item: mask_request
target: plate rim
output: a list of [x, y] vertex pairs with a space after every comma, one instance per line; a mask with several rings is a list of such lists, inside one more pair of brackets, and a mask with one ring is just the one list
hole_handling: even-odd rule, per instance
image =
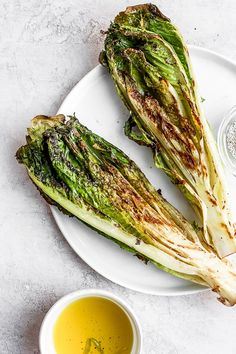
[[[208, 288], [202, 287], [196, 283], [199, 287], [195, 289], [185, 290], [173, 290], [169, 291], [165, 290], [162, 291], [158, 290], [141, 289], [137, 286], [132, 284], [127, 284], [125, 280], [121, 282], [118, 280], [113, 278], [110, 274], [100, 269], [98, 270], [94, 268], [94, 267], [84, 254], [80, 254], [76, 249], [77, 249], [70, 237], [67, 237], [67, 232], [64, 228], [64, 224], [59, 215], [55, 206], [50, 206], [51, 211], [55, 221], [57, 225], [63, 236], [66, 240], [75, 253], [91, 268], [99, 274], [110, 281], [123, 287], [142, 293], [151, 295], [164, 296], [179, 296], [195, 294], [211, 290]], [[59, 114], [63, 109], [63, 107], [66, 103], [72, 96], [79, 86], [83, 85], [89, 77], [99, 72], [103, 68], [101, 64], [98, 64], [81, 78], [73, 87], [64, 99], [59, 108], [56, 114]], [[199, 52], [203, 52], [216, 58], [228, 63], [236, 68], [236, 62], [221, 54], [215, 51], [200, 46], [192, 45], [187, 45], [188, 49], [193, 50]]]

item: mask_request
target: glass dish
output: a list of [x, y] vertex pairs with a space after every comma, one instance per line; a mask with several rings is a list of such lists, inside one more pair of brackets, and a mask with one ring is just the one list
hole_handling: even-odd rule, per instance
[[220, 155], [221, 158], [226, 168], [230, 170], [231, 173], [235, 176], [236, 176], [236, 159], [229, 150], [227, 142], [227, 135], [231, 126], [236, 120], [236, 106], [233, 106], [226, 114], [220, 126], [218, 131], [217, 142]]

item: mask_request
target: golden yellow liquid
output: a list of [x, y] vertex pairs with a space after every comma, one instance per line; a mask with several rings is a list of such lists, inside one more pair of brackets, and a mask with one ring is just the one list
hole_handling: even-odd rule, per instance
[[95, 354], [99, 353], [106, 354], [130, 354], [132, 349], [133, 339], [133, 333], [131, 324], [127, 316], [120, 307], [109, 300], [99, 297], [87, 297], [76, 301], [64, 309], [57, 320], [54, 329], [54, 341], [55, 349], [57, 354]]

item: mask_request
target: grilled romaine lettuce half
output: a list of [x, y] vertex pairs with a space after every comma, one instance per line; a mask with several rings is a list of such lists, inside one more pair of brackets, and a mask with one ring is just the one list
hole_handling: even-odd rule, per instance
[[164, 171], [179, 188], [185, 197], [192, 205], [198, 216], [204, 231], [204, 239], [217, 253], [221, 258], [236, 251], [235, 232], [230, 211], [221, 164], [215, 143], [205, 117], [200, 107], [188, 51], [181, 35], [174, 25], [153, 5], [147, 4], [138, 6], [129, 7], [118, 15], [108, 30], [105, 41], [105, 49], [100, 56], [100, 62], [107, 67], [115, 84], [118, 93], [130, 112], [130, 116], [125, 128], [125, 132], [133, 141], [152, 147], [154, 154], [154, 159], [156, 166]]
[[38, 116], [33, 119], [26, 138], [27, 144], [19, 149], [16, 154], [17, 160], [24, 164], [32, 181], [47, 201], [70, 215], [76, 216], [81, 221], [108, 238], [113, 240], [122, 247], [152, 262], [160, 268], [174, 275], [203, 285], [207, 285], [219, 294], [221, 302], [231, 305], [236, 303], [236, 272], [228, 262], [220, 260], [214, 253], [203, 246], [198, 235], [191, 224], [155, 190], [134, 162], [120, 150], [86, 128], [74, 117], [66, 118], [60, 115], [53, 117]]

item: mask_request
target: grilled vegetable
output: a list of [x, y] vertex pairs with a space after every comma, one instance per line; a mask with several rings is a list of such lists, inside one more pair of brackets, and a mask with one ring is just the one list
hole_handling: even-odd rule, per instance
[[155, 190], [134, 162], [120, 150], [84, 127], [75, 117], [70, 117], [67, 121], [63, 115], [53, 117], [37, 116], [32, 121], [32, 126], [28, 129], [27, 144], [18, 150], [16, 156], [19, 162], [26, 166], [29, 176], [46, 200], [68, 214], [76, 217], [106, 237], [115, 241], [122, 247], [152, 262], [160, 268], [176, 276], [209, 286], [218, 293], [222, 302], [226, 304], [233, 305], [236, 301], [236, 272], [228, 262], [220, 260], [217, 256], [199, 241], [199, 236], [190, 223]]
[[234, 229], [227, 196], [222, 169], [216, 146], [205, 117], [199, 105], [199, 98], [196, 88], [187, 48], [178, 30], [159, 10], [156, 6], [148, 4], [137, 6], [129, 7], [115, 18], [108, 31], [105, 41], [105, 51], [101, 52], [100, 62], [107, 67], [116, 86], [118, 93], [130, 112], [130, 117], [125, 127], [125, 133], [133, 140], [140, 144], [149, 146], [153, 149], [155, 165], [165, 172], [178, 187], [186, 198], [192, 205], [199, 219], [204, 231], [204, 238], [208, 245], [214, 249], [221, 258], [236, 251], [236, 244], [234, 236]]

